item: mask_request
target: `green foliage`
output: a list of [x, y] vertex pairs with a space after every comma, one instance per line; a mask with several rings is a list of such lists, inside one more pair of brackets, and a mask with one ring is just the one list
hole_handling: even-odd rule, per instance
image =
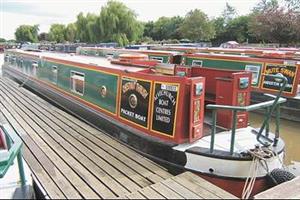
[[52, 41], [54, 41], [58, 43], [61, 43], [65, 42], [65, 37], [66, 29], [65, 25], [61, 24], [52, 24], [50, 28], [49, 35], [49, 39]]
[[225, 23], [227, 23], [231, 21], [231, 20], [235, 18], [237, 13], [235, 8], [231, 6], [226, 2], [226, 6], [224, 10], [223, 11], [222, 16], [224, 19]]
[[143, 32], [143, 27], [141, 23], [137, 21], [136, 16], [133, 10], [129, 9], [126, 5], [120, 2], [114, 1], [108, 1], [107, 5], [101, 8], [100, 17], [98, 23], [100, 26], [101, 37], [103, 41], [108, 42], [114, 41], [118, 42], [122, 46], [128, 44], [132, 41], [134, 41], [141, 37]]
[[182, 24], [179, 29], [182, 36], [191, 40], [196, 41], [208, 41], [213, 38], [214, 38], [215, 34], [215, 32], [213, 24], [208, 18], [206, 14], [201, 11], [197, 9], [190, 11], [186, 16]]
[[[183, 21], [183, 18], [179, 16], [176, 16], [171, 18], [165, 17], [161, 17], [154, 23], [153, 24], [152, 29], [148, 30], [151, 34], [146, 35], [149, 36], [156, 40], [178, 39], [181, 38], [181, 34], [179, 30], [179, 28], [181, 25]], [[151, 24], [149, 24], [147, 28], [151, 28]]]
[[6, 42], [6, 39], [2, 38], [0, 38], [0, 41], [1, 43]]
[[287, 9], [284, 7], [280, 7], [273, 2], [274, 1], [266, 2], [264, 0], [264, 10], [259, 10], [254, 13], [252, 19], [250, 23], [250, 31], [256, 38], [265, 42], [271, 42], [283, 44], [289, 44], [294, 43], [300, 40], [299, 36], [300, 34], [300, 21], [299, 23], [300, 16], [299, 12]]
[[38, 42], [38, 37], [39, 25], [33, 25], [35, 26], [27, 25], [21, 25], [16, 29], [15, 36], [17, 41], [20, 42], [31, 42], [33, 43]]
[[71, 24], [68, 24], [65, 30], [65, 37], [66, 41], [73, 42], [75, 42], [76, 38], [76, 34], [77, 30], [76, 25], [73, 23], [69, 23]]

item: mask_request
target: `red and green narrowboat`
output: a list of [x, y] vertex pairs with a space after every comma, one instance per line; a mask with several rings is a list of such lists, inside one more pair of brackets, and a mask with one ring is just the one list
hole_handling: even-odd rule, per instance
[[[275, 169], [283, 167], [283, 161], [285, 145], [279, 134], [279, 117], [277, 121], [275, 134], [268, 129], [271, 112], [279, 113], [280, 105], [286, 100], [278, 96], [273, 100], [253, 105], [250, 105], [251, 80], [253, 76], [250, 72], [242, 70], [229, 70], [169, 64], [146, 59], [144, 55], [119, 55], [119, 59], [109, 59], [102, 57], [92, 57], [70, 54], [64, 54], [41, 52], [28, 52], [21, 50], [6, 50], [5, 55], [5, 62], [3, 66], [3, 73], [44, 96], [80, 117], [88, 121], [107, 133], [130, 146], [146, 156], [171, 168], [192, 171], [241, 198], [255, 194], [269, 187], [267, 179], [269, 172]], [[249, 126], [248, 112], [257, 109], [267, 109], [266, 117], [261, 127], [257, 129]], [[286, 79], [281, 77], [268, 76], [268, 82], [280, 83], [279, 94], [283, 91], [286, 84]], [[257, 167], [254, 174], [248, 173], [255, 162]], [[250, 179], [253, 184], [245, 181]], [[187, 56], [185, 61], [190, 62]]]

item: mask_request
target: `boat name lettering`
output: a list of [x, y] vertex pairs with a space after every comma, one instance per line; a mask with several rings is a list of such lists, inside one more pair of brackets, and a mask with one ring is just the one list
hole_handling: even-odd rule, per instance
[[[163, 96], [166, 96], [172, 103], [174, 106], [176, 103], [176, 99], [172, 94], [171, 92], [164, 90], [160, 90], [155, 96], [154, 100], [156, 101], [159, 99], [159, 104], [160, 105], [164, 105], [166, 102], [166, 100], [164, 100], [160, 99], [159, 98]], [[168, 104], [169, 106], [168, 101], [166, 106], [168, 106]]]
[[284, 68], [270, 68], [272, 69], [267, 69], [266, 72], [266, 74], [269, 74], [280, 73], [286, 76], [293, 77], [295, 76], [295, 72], [292, 71], [288, 69]]
[[125, 109], [121, 108], [121, 113], [133, 118], [134, 118], [141, 121], [146, 122], [146, 117], [144, 116], [142, 116], [136, 113], [129, 111]]
[[122, 90], [124, 94], [125, 93], [130, 90], [134, 90], [138, 92], [145, 100], [149, 94], [145, 88], [140, 84], [135, 81], [131, 81], [126, 83], [122, 86]]

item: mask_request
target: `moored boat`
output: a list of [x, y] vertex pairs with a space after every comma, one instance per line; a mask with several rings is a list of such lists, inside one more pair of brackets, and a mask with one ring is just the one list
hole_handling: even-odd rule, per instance
[[[278, 116], [280, 105], [286, 100], [279, 97], [286, 87], [286, 79], [282, 77], [266, 76], [272, 81], [280, 83], [279, 94], [274, 100], [250, 106], [251, 81], [252, 77], [251, 72], [244, 71], [215, 69], [169, 64], [162, 64], [157, 61], [145, 59], [143, 55], [120, 55], [121, 59], [117, 59], [42, 52], [28, 52], [20, 50], [10, 50], [5, 52], [5, 62], [3, 68], [3, 73], [15, 79], [58, 104], [76, 115], [92, 123], [116, 138], [156, 161], [173, 168], [192, 171], [238, 196], [243, 197], [255, 194], [269, 187], [267, 180], [267, 174], [275, 169], [283, 167], [282, 162], [284, 155], [284, 142], [279, 136], [279, 120], [274, 134], [269, 131], [269, 120], [272, 112], [276, 111]], [[260, 108], [268, 109], [265, 120], [259, 130], [249, 126], [248, 112]], [[213, 121], [206, 121], [209, 115]], [[255, 170], [250, 175], [249, 173], [254, 166]]]

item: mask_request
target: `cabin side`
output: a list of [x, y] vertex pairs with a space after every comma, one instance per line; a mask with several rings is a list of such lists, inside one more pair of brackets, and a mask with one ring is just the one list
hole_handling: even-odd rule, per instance
[[[205, 103], [214, 103], [224, 105], [235, 105], [240, 106], [249, 105], [250, 93], [249, 81], [251, 81], [251, 74], [247, 72], [227, 71], [214, 69], [198, 68], [170, 65], [171, 74], [165, 74], [161, 69], [167, 65], [145, 68], [128, 68], [124, 71], [124, 66], [114, 65], [112, 69], [104, 66], [83, 63], [62, 59], [58, 59], [42, 53], [32, 53], [17, 51], [6, 51], [4, 68], [6, 73], [23, 77], [23, 82], [31, 80], [40, 85], [84, 107], [106, 115], [111, 119], [138, 130], [139, 134], [178, 144], [195, 141], [210, 133], [204, 126]], [[218, 124], [230, 130], [232, 113], [218, 112]], [[248, 117], [246, 113], [239, 113], [239, 128], [248, 126]], [[226, 94], [222, 94], [226, 85], [227, 90], [233, 91]], [[118, 137], [122, 137], [120, 131]]]

